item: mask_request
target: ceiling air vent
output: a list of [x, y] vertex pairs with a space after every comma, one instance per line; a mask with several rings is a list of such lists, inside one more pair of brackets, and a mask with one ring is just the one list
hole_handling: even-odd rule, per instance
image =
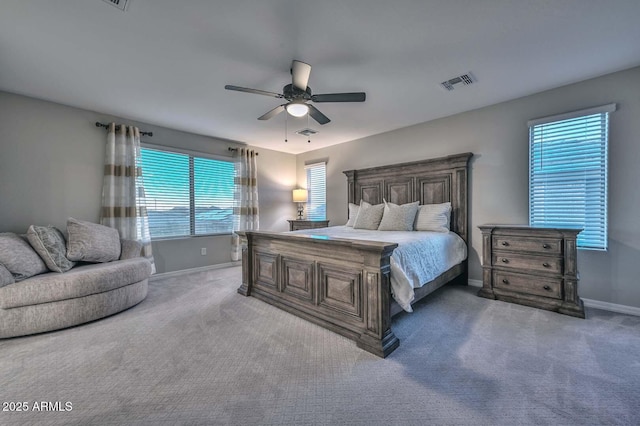
[[127, 11], [127, 6], [130, 4], [131, 0], [103, 0], [103, 1], [112, 5], [123, 11]]
[[441, 83], [441, 86], [447, 90], [450, 91], [454, 90], [457, 87], [469, 85], [477, 81], [472, 75], [471, 73], [468, 73], [455, 77]]
[[310, 136], [318, 133], [318, 131], [308, 128], [304, 129], [302, 129], [295, 132], [298, 134], [303, 135], [308, 137]]

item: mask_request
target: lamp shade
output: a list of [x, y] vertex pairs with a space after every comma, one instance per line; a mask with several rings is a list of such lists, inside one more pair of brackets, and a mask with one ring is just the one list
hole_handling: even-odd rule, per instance
[[307, 113], [309, 109], [308, 105], [301, 103], [292, 102], [292, 103], [287, 104], [285, 107], [286, 111], [291, 115], [295, 117], [302, 117]]
[[307, 202], [308, 198], [308, 191], [305, 189], [294, 189], [293, 192], [293, 202], [297, 202], [299, 203], [303, 202]]

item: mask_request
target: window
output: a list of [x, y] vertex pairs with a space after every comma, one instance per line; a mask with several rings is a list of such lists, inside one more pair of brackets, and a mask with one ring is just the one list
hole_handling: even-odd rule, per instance
[[615, 111], [616, 104], [529, 121], [530, 140], [529, 213], [530, 227], [579, 227], [584, 230], [579, 234], [577, 243], [579, 248], [599, 250], [607, 250], [607, 190], [608, 124], [609, 113]]
[[235, 168], [233, 162], [182, 152], [171, 152], [143, 146], [141, 150], [141, 160], [145, 189], [145, 198], [149, 219], [150, 232], [152, 239], [227, 233], [231, 233], [233, 229], [234, 184]]
[[308, 201], [307, 204], [307, 220], [326, 220], [326, 163], [322, 162], [305, 166], [307, 178]]

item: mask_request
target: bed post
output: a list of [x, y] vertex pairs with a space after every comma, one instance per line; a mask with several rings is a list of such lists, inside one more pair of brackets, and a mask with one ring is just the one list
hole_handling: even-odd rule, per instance
[[400, 342], [391, 329], [391, 298], [390, 275], [390, 258], [395, 246], [388, 246], [380, 253], [372, 253], [365, 256], [365, 265], [364, 278], [367, 297], [366, 302], [366, 331], [356, 341], [357, 346], [383, 358], [387, 356], [399, 346]]
[[351, 203], [358, 204], [355, 199], [356, 193], [355, 184], [356, 174], [356, 170], [351, 170], [342, 172], [347, 176], [347, 194], [348, 198], [347, 203]]
[[[468, 248], [470, 244], [469, 219], [468, 210], [468, 173], [469, 163], [473, 155], [472, 153], [465, 153], [458, 156], [456, 160], [458, 168], [456, 174], [456, 184], [454, 190], [454, 195], [457, 199], [455, 203], [458, 207], [456, 218], [455, 232], [462, 237]], [[463, 285], [468, 285], [468, 258], [462, 262], [463, 272], [455, 280], [456, 283]]]
[[250, 296], [251, 290], [251, 279], [250, 281], [251, 274], [252, 262], [249, 262], [248, 249], [248, 238], [251, 236], [247, 236], [245, 232], [239, 231], [235, 232], [240, 236], [240, 242], [242, 249], [242, 281], [241, 285], [237, 290], [238, 293], [244, 296]]

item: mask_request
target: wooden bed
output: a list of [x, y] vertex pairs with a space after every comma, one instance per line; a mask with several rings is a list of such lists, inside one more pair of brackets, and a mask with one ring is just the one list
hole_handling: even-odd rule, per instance
[[[390, 287], [390, 257], [397, 244], [306, 235], [257, 231], [238, 232], [243, 240], [242, 269], [242, 284], [237, 292], [246, 296], [250, 295], [354, 340], [359, 347], [384, 358], [400, 345], [391, 328], [391, 316], [403, 310], [392, 299]], [[452, 205], [451, 228], [468, 244], [467, 176], [471, 152], [440, 158], [344, 172], [348, 179], [348, 201], [357, 204], [364, 200], [372, 204], [382, 203], [383, 199], [400, 205], [418, 200], [423, 205], [450, 201]], [[463, 261], [415, 291], [416, 301], [448, 282], [457, 279], [467, 284], [467, 261]]]

